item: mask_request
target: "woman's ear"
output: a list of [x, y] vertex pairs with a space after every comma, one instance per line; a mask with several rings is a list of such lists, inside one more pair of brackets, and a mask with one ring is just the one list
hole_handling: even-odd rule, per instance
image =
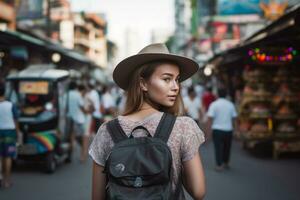
[[140, 78], [140, 86], [142, 90], [142, 91], [147, 92], [148, 91], [147, 86], [147, 84], [143, 78]]

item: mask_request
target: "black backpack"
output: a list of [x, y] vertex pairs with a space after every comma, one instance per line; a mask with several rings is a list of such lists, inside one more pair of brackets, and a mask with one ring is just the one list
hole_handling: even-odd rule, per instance
[[[107, 176], [106, 199], [121, 200], [171, 200], [171, 179], [172, 157], [171, 152], [167, 144], [168, 139], [175, 123], [176, 117], [170, 114], [164, 113], [157, 128], [154, 136], [152, 137], [145, 127], [141, 126], [135, 127], [128, 138], [122, 129], [117, 119], [108, 122], [108, 130], [115, 144], [106, 162], [104, 171]], [[147, 133], [147, 137], [138, 137], [134, 138], [132, 134], [136, 129], [144, 129]]]

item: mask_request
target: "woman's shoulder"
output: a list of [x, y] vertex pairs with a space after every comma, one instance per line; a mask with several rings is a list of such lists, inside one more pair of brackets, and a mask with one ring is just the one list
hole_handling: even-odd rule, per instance
[[107, 128], [109, 121], [112, 121], [110, 120], [108, 121], [104, 121], [100, 126], [98, 130], [97, 131], [96, 136], [100, 136], [100, 134], [103, 138], [103, 135], [108, 135], [108, 131]]
[[196, 121], [190, 117], [186, 116], [178, 116], [174, 126], [175, 126], [175, 131], [182, 132], [183, 132], [187, 135], [197, 133], [201, 133], [202, 135], [203, 131], [200, 128]]
[[177, 116], [176, 121], [176, 123], [181, 124], [191, 124], [196, 123], [191, 117], [187, 116]]
[[[180, 132], [180, 134], [183, 144], [188, 148], [192, 148], [192, 146], [196, 147], [198, 148], [200, 144], [202, 144], [205, 140], [204, 134], [203, 132], [195, 120], [190, 117], [186, 116], [179, 116], [177, 122], [176, 121], [177, 125], [175, 123], [175, 130], [179, 130], [176, 132]], [[180, 131], [181, 129], [181, 133]]]

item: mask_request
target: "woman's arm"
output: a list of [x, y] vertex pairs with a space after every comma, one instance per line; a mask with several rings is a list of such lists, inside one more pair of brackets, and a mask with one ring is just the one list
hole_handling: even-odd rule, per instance
[[93, 166], [92, 183], [92, 200], [103, 200], [105, 199], [106, 175], [103, 173], [104, 167], [101, 166], [94, 162], [93, 161]]
[[206, 188], [205, 187], [205, 178], [203, 169], [201, 161], [200, 155], [198, 152], [192, 159], [183, 163], [183, 172], [184, 184], [186, 189], [191, 196], [196, 200], [202, 200], [204, 197]]

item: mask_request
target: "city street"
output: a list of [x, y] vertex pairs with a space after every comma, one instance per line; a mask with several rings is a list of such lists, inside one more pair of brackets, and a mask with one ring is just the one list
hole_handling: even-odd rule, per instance
[[[176, 167], [171, 177], [181, 177], [178, 169], [190, 152], [198, 152], [194, 133], [198, 131], [193, 119], [202, 127], [213, 132], [216, 152], [212, 140], [208, 139], [200, 148], [206, 182], [205, 200], [300, 200], [300, 194], [300, 27], [300, 0], [263, 1], [259, 0], [232, 1], [228, 0], [153, 0], [149, 1], [87, 0], [0, 0], [0, 81], [0, 157], [4, 159], [0, 166], [0, 200], [91, 200], [93, 160], [89, 157], [85, 163], [79, 162], [86, 157], [80, 154], [80, 147], [71, 143], [75, 138], [81, 141], [83, 153], [87, 151], [88, 143], [84, 136], [93, 135], [104, 121], [120, 116], [125, 118], [119, 124], [128, 136], [135, 137], [135, 130], [143, 131], [139, 125], [148, 130], [148, 137], [155, 127], [158, 111], [176, 115], [184, 114], [192, 119], [182, 121], [172, 132], [174, 140], [169, 142]], [[167, 155], [159, 146], [150, 152], [144, 145], [144, 139], [128, 142], [144, 150], [119, 150], [129, 155], [128, 159], [121, 154], [109, 154], [113, 164], [110, 172], [115, 176], [126, 177], [125, 182], [133, 183], [134, 187], [146, 186], [154, 180], [161, 185], [166, 179], [161, 170]], [[196, 174], [193, 170], [199, 171], [196, 162], [189, 162], [188, 171], [196, 181], [186, 178], [187, 186], [198, 189], [197, 196], [203, 196], [203, 172]], [[101, 135], [92, 148], [95, 159], [106, 157], [113, 140], [106, 134]], [[39, 155], [44, 163], [22, 162], [18, 160], [11, 165], [11, 158]], [[231, 157], [228, 169], [222, 169], [221, 164], [227, 164], [231, 137], [228, 132], [235, 133], [231, 150]], [[162, 117], [167, 121], [158, 126], [160, 130], [169, 130], [174, 121]], [[75, 152], [71, 163], [60, 163], [71, 159], [71, 152]], [[153, 179], [147, 178], [153, 174], [158, 176]], [[146, 198], [134, 193], [135, 198]], [[152, 158], [147, 163], [143, 158]], [[116, 127], [111, 126], [113, 135]], [[187, 200], [193, 199], [186, 193]], [[218, 159], [216, 168], [215, 153]], [[121, 159], [130, 161], [129, 165]], [[238, 138], [247, 140], [238, 142]]]
[[[227, 200], [260, 200], [265, 199], [280, 200], [284, 199], [293, 200], [299, 199], [300, 193], [298, 184], [300, 179], [300, 160], [295, 158], [284, 158], [277, 160], [272, 160], [269, 158], [258, 158], [242, 150], [240, 144], [235, 142], [233, 146], [231, 170], [219, 173], [213, 170], [214, 165], [213, 150], [212, 143], [204, 144], [201, 149], [202, 157], [206, 175], [207, 187], [206, 200], [217, 200], [222, 199]], [[0, 200], [17, 200], [21, 199], [40, 200], [64, 200], [68, 199], [77, 200], [90, 199], [91, 181], [91, 160], [85, 164], [80, 164], [78, 157], [79, 152], [77, 152], [77, 157], [71, 164], [61, 165], [55, 173], [51, 175], [42, 173], [37, 166], [33, 166], [23, 165], [16, 168], [13, 173], [14, 186], [8, 190], [0, 190]]]

